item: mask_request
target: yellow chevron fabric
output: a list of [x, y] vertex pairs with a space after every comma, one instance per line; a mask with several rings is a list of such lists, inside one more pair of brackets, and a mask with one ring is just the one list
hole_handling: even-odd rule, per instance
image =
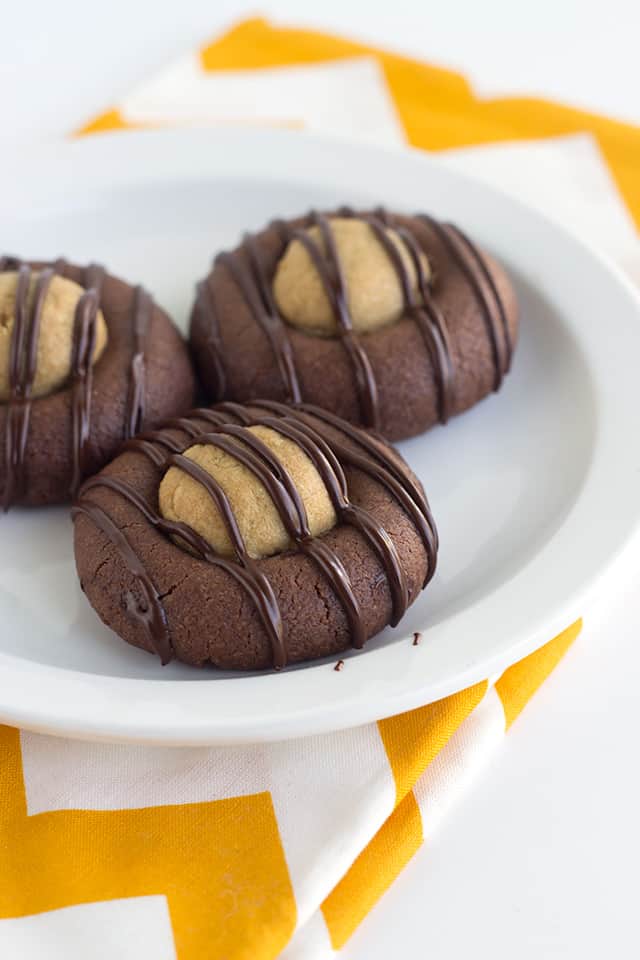
[[[486, 99], [476, 98], [464, 77], [456, 73], [339, 38], [307, 30], [273, 27], [263, 19], [251, 19], [240, 24], [200, 51], [204, 71], [251, 69], [285, 65], [317, 63], [357, 56], [374, 56], [381, 66], [409, 141], [415, 147], [434, 150], [508, 140], [526, 140], [589, 131], [595, 136], [636, 224], [640, 227], [640, 128], [544, 100], [506, 97]], [[86, 125], [80, 132], [89, 133], [131, 126], [117, 110], [110, 110]]]
[[[431, 795], [440, 805], [450, 786], [426, 782], [436, 757], [443, 763], [454, 739], [470, 724], [486, 732], [494, 723], [496, 746], [506, 728], [558, 662], [581, 628], [580, 622], [507, 671], [493, 688], [483, 683], [430, 706], [364, 728], [293, 743], [256, 748], [208, 748], [192, 750], [81, 744], [0, 728], [0, 950], [5, 920], [97, 902], [160, 896], [166, 898], [175, 954], [181, 960], [215, 957], [267, 960], [277, 957], [293, 935], [304, 941], [305, 925], [314, 906], [326, 926], [328, 951], [338, 950], [423, 842]], [[359, 840], [346, 851], [347, 868], [340, 874], [344, 838], [314, 810], [314, 796], [305, 789], [314, 773], [326, 783], [316, 802], [324, 805], [327, 793], [342, 793], [339, 805], [345, 819], [340, 829], [369, 839], [362, 845]], [[317, 822], [319, 843], [307, 845], [308, 861], [300, 868], [299, 845], [306, 846], [291, 825], [304, 819], [295, 804], [305, 804], [310, 828]], [[158, 802], [141, 802], [136, 778], [141, 764], [152, 784]], [[344, 777], [355, 754], [364, 754], [365, 779], [345, 784]], [[224, 798], [218, 798], [215, 772], [222, 764], [233, 768]], [[464, 764], [486, 748], [471, 731], [461, 757]], [[60, 774], [83, 780], [75, 795], [84, 797], [77, 806]], [[332, 884], [327, 854], [337, 860], [339, 878]], [[264, 789], [258, 792], [254, 768], [261, 767]], [[294, 776], [301, 779], [296, 789], [286, 779]], [[208, 789], [212, 799], [193, 800]], [[72, 941], [65, 955], [75, 957]], [[457, 764], [462, 747], [456, 744]]]

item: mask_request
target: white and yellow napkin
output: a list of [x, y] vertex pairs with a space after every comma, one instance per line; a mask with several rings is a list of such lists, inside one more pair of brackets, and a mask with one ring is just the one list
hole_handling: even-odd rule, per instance
[[[53, 960], [152, 957], [156, 960], [252, 960], [328, 958], [339, 950], [501, 741], [504, 733], [580, 632], [579, 621], [492, 683], [486, 681], [432, 705], [350, 731], [265, 746], [178, 749], [76, 742], [0, 727], [0, 958]], [[479, 100], [459, 75], [319, 34], [277, 28], [252, 19], [162, 73], [83, 129], [84, 134], [149, 125], [257, 123], [286, 125], [331, 134], [446, 151], [442, 158], [530, 201], [597, 244], [638, 277], [640, 255], [634, 222], [640, 222], [640, 130], [553, 104], [521, 99]]]

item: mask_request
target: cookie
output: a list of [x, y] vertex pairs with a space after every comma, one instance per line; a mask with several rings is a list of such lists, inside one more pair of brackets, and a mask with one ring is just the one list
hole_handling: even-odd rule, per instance
[[59, 260], [54, 263], [27, 263], [7, 257], [0, 259], [0, 501], [6, 511], [12, 504], [33, 505], [60, 503], [74, 496], [82, 480], [107, 463], [124, 440], [168, 417], [188, 410], [195, 400], [195, 380], [186, 344], [168, 317], [142, 287], [134, 287], [94, 265], [84, 268]]
[[76, 565], [83, 591], [103, 622], [129, 643], [161, 656], [163, 663], [175, 658], [193, 665], [211, 664], [226, 669], [262, 669], [339, 653], [351, 646], [358, 648], [388, 624], [396, 625], [434, 573], [438, 546], [436, 529], [422, 487], [405, 462], [385, 441], [307, 403], [289, 407], [274, 401], [257, 401], [248, 407], [229, 402], [199, 410], [129, 441], [113, 462], [85, 483], [73, 508]]
[[412, 436], [467, 409], [500, 387], [510, 367], [518, 330], [518, 308], [514, 291], [503, 269], [456, 227], [424, 215], [404, 216], [380, 210], [359, 213], [343, 208], [324, 215], [314, 213], [288, 222], [276, 221], [255, 236], [247, 235], [237, 249], [217, 255], [208, 277], [199, 284], [191, 320], [191, 343], [200, 378], [211, 401], [229, 400], [245, 402], [258, 397], [315, 404], [359, 425], [375, 429], [391, 441]]

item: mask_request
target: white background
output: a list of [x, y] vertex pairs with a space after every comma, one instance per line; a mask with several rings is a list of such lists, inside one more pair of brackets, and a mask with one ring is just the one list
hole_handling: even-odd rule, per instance
[[[640, 602], [632, 564], [627, 563], [623, 585], [601, 601], [580, 640], [514, 726], [494, 763], [437, 834], [419, 853], [344, 951], [349, 960], [384, 960], [392, 956], [455, 960], [472, 955], [495, 960], [540, 960], [638, 957], [637, 913], [640, 792], [637, 695], [640, 669]], [[640, 123], [640, 4], [635, 0], [541, 0], [527, 4], [505, 0], [391, 0], [363, 3], [333, 0], [318, 3], [263, 0], [258, 12], [285, 22], [307, 24], [345, 33], [466, 72], [478, 92], [540, 94]], [[74, 0], [1, 2], [0, 84], [4, 94], [0, 149], [9, 151], [13, 142], [60, 136], [119, 99], [166, 62], [192, 50], [234, 20], [256, 13], [256, 9], [234, 0], [109, 0], [108, 4]]]

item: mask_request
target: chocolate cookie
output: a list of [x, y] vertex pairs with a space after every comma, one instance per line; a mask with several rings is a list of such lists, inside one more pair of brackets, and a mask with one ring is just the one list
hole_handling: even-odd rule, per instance
[[184, 412], [194, 403], [195, 381], [186, 344], [170, 320], [143, 288], [131, 286], [95, 265], [83, 268], [59, 260], [52, 264], [26, 263], [5, 256], [0, 262], [0, 502], [6, 511], [11, 504], [36, 505], [62, 502], [75, 495], [82, 479], [104, 466], [124, 440], [174, 414]]
[[421, 485], [398, 454], [382, 440], [308, 404], [288, 407], [274, 401], [257, 401], [249, 407], [230, 403], [196, 411], [128, 442], [114, 462], [85, 483], [73, 508], [76, 564], [82, 588], [101, 619], [127, 642], [159, 655], [164, 663], [174, 657], [193, 665], [211, 664], [229, 669], [260, 669], [338, 653], [351, 645], [359, 647], [390, 623], [394, 626], [434, 574], [438, 537]]
[[209, 276], [199, 284], [191, 322], [191, 343], [200, 376], [211, 400], [247, 401], [257, 397], [316, 404], [356, 424], [373, 428], [392, 440], [414, 435], [467, 409], [499, 387], [509, 369], [517, 336], [518, 312], [514, 290], [501, 267], [452, 224], [443, 224], [425, 215], [403, 216], [380, 211], [359, 213], [345, 208], [323, 215], [315, 213], [289, 222], [277, 221], [230, 252], [217, 255]]

